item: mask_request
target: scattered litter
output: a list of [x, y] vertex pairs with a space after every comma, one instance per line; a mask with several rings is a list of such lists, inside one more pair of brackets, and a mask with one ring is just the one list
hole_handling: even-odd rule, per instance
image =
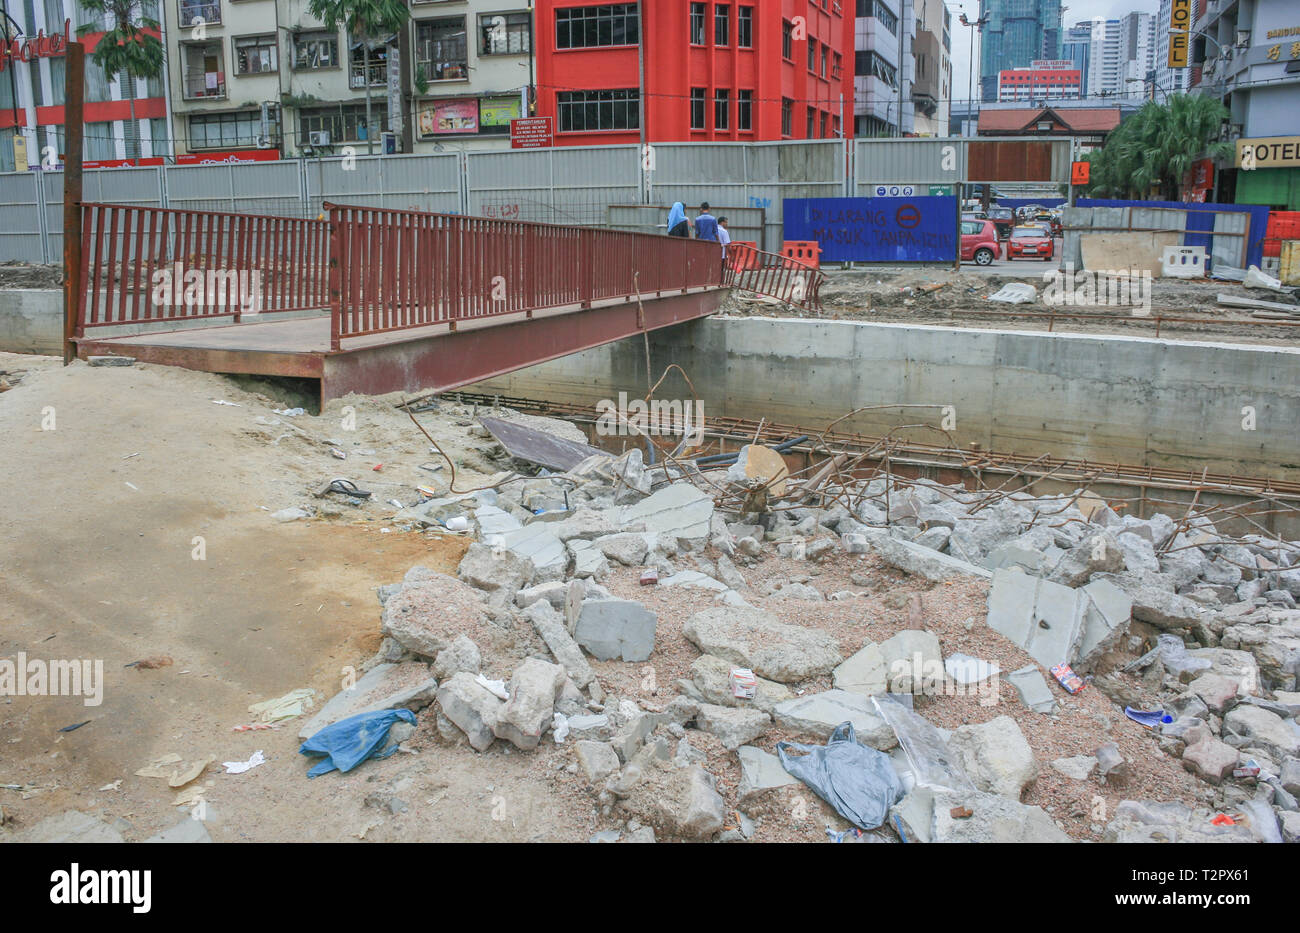
[[508, 701], [509, 695], [503, 680], [488, 680], [484, 675], [480, 674], [476, 676], [476, 682], [485, 689], [501, 699]]
[[1282, 289], [1280, 280], [1263, 272], [1256, 266], [1250, 265], [1243, 279], [1243, 287], [1276, 290]]
[[1250, 759], [1241, 767], [1233, 769], [1233, 776], [1236, 778], [1259, 777], [1262, 771], [1261, 766], [1253, 759]]
[[1152, 728], [1161, 723], [1167, 724], [1173, 722], [1173, 717], [1164, 713], [1163, 709], [1152, 711], [1137, 710], [1126, 706], [1124, 712], [1128, 718], [1148, 728]]
[[988, 300], [1015, 304], [1031, 302], [1037, 298], [1037, 292], [1034, 287], [1025, 283], [1012, 282], [1005, 285], [992, 295], [988, 296]]
[[383, 467], [383, 463], [378, 463], [371, 468], [373, 472], [378, 472], [382, 471]]
[[331, 447], [329, 453], [337, 459], [345, 460], [347, 455], [342, 451], [335, 447]]
[[431, 472], [436, 472], [442, 470], [444, 465], [440, 463], [425, 462], [425, 463], [419, 464], [417, 468]]
[[320, 498], [329, 493], [334, 493], [362, 499], [371, 498], [372, 492], [361, 489], [353, 482], [345, 478], [334, 478], [317, 489], [313, 494], [316, 498]]
[[565, 739], [569, 735], [570, 729], [566, 716], [562, 713], [554, 711], [552, 720], [553, 736], [556, 744], [562, 744]]
[[390, 728], [399, 721], [415, 726], [416, 718], [411, 711], [404, 709], [391, 709], [357, 714], [325, 727], [303, 742], [299, 750], [301, 754], [311, 757], [322, 756], [323, 760], [314, 765], [307, 773], [309, 779], [337, 770], [345, 774], [369, 758], [384, 759], [394, 753], [399, 746], [396, 742], [388, 744]]
[[872, 696], [872, 703], [877, 712], [894, 731], [911, 767], [917, 786], [929, 789], [960, 794], [973, 794], [977, 789], [935, 727], [921, 716], [890, 697], [881, 698]]
[[310, 513], [301, 508], [291, 507], [274, 512], [271, 517], [279, 522], [288, 522], [311, 517]]
[[295, 417], [305, 414], [305, 409], [301, 407], [294, 407], [296, 408], [277, 409], [273, 409], [273, 412], [278, 415], [289, 417]]
[[469, 519], [465, 516], [461, 515], [449, 519], [444, 523], [446, 528], [451, 531], [464, 531], [468, 529], [469, 525]]
[[[835, 728], [825, 746], [780, 742], [775, 746], [781, 763], [787, 772], [802, 781], [846, 819], [860, 829], [874, 829], [885, 823], [890, 807], [904, 796], [903, 786], [887, 754], [857, 743], [852, 722], [845, 722]], [[798, 756], [792, 755], [791, 751], [806, 753]]]
[[178, 788], [194, 780], [215, 760], [215, 756], [209, 756], [191, 761], [184, 761], [179, 754], [170, 753], [154, 760], [147, 766], [136, 771], [135, 776], [166, 779], [171, 787]]
[[66, 726], [59, 729], [58, 732], [65, 733], [74, 731], [91, 722], [91, 719]]
[[659, 573], [657, 569], [644, 570], [640, 577], [640, 585], [644, 586], [657, 584], [659, 580]]
[[122, 782], [122, 779], [118, 779], [113, 782], [100, 787], [98, 790], [102, 792], [107, 791], [117, 790], [120, 786]]
[[310, 688], [299, 688], [277, 698], [250, 705], [248, 709], [258, 723], [270, 724], [294, 718], [312, 708], [315, 691]]
[[232, 727], [232, 731], [236, 732], [255, 731], [267, 730], [277, 728], [276, 724], [262, 723], [254, 723], [250, 724], [243, 724]]
[[950, 808], [950, 816], [954, 819], [965, 819], [973, 816], [973, 810], [968, 807], [962, 806]]
[[1230, 266], [1223, 264], [1215, 263], [1210, 274], [1209, 278], [1230, 281], [1235, 281], [1242, 282], [1246, 276], [1247, 271], [1239, 267]]
[[729, 679], [733, 697], [740, 699], [752, 699], [756, 696], [757, 680], [751, 669], [736, 668], [730, 670]]
[[242, 407], [242, 405], [224, 400], [215, 399], [210, 401], [214, 404], [231, 407]]
[[826, 833], [831, 843], [851, 843], [860, 842], [866, 834], [862, 830], [855, 827], [845, 830], [837, 832], [833, 830], [830, 826], [826, 826]]
[[1086, 686], [1084, 682], [1072, 669], [1068, 664], [1058, 664], [1051, 667], [1050, 671], [1059, 684], [1070, 694], [1077, 694]]
[[1236, 825], [1236, 821], [1231, 817], [1225, 814], [1220, 813], [1210, 820], [1211, 824], [1217, 826], [1231, 826]]
[[139, 491], [137, 486], [128, 481], [124, 481], [125, 485], [135, 491]]
[[244, 773], [261, 764], [266, 761], [262, 750], [258, 750], [245, 762], [234, 761], [230, 762], [222, 762], [227, 774], [237, 774]]
[[135, 452], [124, 456], [120, 459], [127, 460], [139, 456], [139, 452]]

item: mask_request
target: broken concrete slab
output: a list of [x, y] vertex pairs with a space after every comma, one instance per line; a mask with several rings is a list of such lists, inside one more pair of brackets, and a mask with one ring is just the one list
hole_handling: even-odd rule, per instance
[[576, 643], [600, 660], [620, 659], [624, 661], [643, 661], [649, 658], [654, 649], [657, 615], [636, 601], [613, 599], [590, 599], [582, 601], [573, 634]]
[[528, 559], [535, 568], [535, 576], [524, 583], [541, 582], [564, 579], [570, 557], [562, 541], [550, 530], [549, 523], [536, 523], [527, 525], [520, 529], [500, 535], [500, 546], [519, 557]]
[[212, 843], [212, 840], [203, 822], [192, 817], [185, 817], [179, 823], [144, 840], [145, 843], [162, 843], [185, 844]]
[[757, 709], [770, 714], [776, 705], [793, 697], [793, 693], [783, 684], [756, 676], [755, 697], [748, 699], [735, 698], [730, 682], [730, 671], [739, 665], [709, 654], [703, 654], [692, 663], [690, 685], [694, 687], [702, 702], [722, 706]]
[[[890, 821], [905, 842], [944, 843], [1056, 843], [1073, 841], [1041, 807], [1027, 805], [1003, 796], [978, 791], [962, 793], [935, 791], [919, 786], [914, 788], [890, 809]], [[953, 816], [954, 809], [959, 812], [970, 811], [970, 816]]]
[[1078, 590], [1012, 569], [999, 569], [994, 575], [988, 598], [988, 625], [1022, 648], [1046, 668], [1063, 663], [1086, 665], [1093, 656], [1115, 643], [1126, 629], [1130, 619], [1125, 594], [1111, 584], [1095, 580]]
[[577, 687], [584, 688], [595, 678], [595, 674], [578, 644], [566, 629], [563, 618], [550, 602], [538, 600], [524, 610], [524, 614], [558, 662], [562, 665]]
[[566, 674], [563, 666], [528, 657], [515, 669], [508, 686], [509, 699], [501, 709], [494, 731], [496, 737], [509, 741], [522, 750], [536, 749], [543, 734], [551, 723], [556, 703], [565, 684]]
[[608, 576], [611, 568], [606, 558], [589, 540], [574, 539], [567, 542], [566, 546], [573, 559], [573, 569], [572, 573], [575, 578], [584, 578], [603, 579]]
[[593, 457], [609, 455], [597, 448], [517, 423], [481, 415], [479, 422], [502, 446], [509, 456], [539, 465], [547, 469], [564, 472]]
[[607, 742], [580, 740], [575, 743], [575, 753], [580, 768], [591, 784], [599, 785], [608, 777], [618, 771], [620, 767], [618, 756]]
[[423, 657], [434, 658], [454, 641], [456, 633], [467, 625], [487, 625], [483, 593], [450, 575], [429, 572], [415, 580], [404, 583], [400, 590], [389, 597], [384, 604], [381, 616], [381, 633], [394, 639], [405, 649]]
[[416, 660], [398, 664], [390, 663], [379, 664], [366, 673], [349, 689], [343, 690], [328, 701], [313, 717], [301, 725], [299, 738], [307, 739], [325, 727], [354, 715], [388, 709], [401, 708], [417, 712], [433, 702], [438, 683], [427, 665]]
[[792, 699], [777, 705], [773, 712], [775, 722], [779, 727], [814, 736], [821, 739], [828, 739], [835, 728], [846, 721], [852, 723], [859, 743], [885, 752], [899, 743], [895, 732], [876, 710], [870, 697], [838, 689], [833, 689]]
[[1032, 750], [1012, 717], [1002, 715], [986, 723], [961, 725], [954, 731], [947, 743], [948, 747], [959, 756], [963, 769], [980, 791], [998, 794], [1018, 801], [1025, 787], [1037, 778], [1038, 768]]
[[881, 695], [887, 693], [910, 693], [937, 692], [942, 686], [944, 671], [939, 641], [932, 633], [922, 630], [903, 630], [879, 645], [870, 642], [834, 670], [834, 684], [838, 688], [865, 695]]
[[604, 556], [624, 566], [641, 566], [649, 550], [647, 535], [633, 532], [625, 532], [594, 539], [591, 544]]
[[110, 825], [78, 810], [68, 810], [41, 820], [18, 837], [21, 841], [31, 843], [124, 843], [121, 833]]
[[691, 616], [683, 626], [683, 635], [704, 653], [714, 655], [753, 671], [760, 676], [786, 684], [830, 672], [843, 658], [836, 641], [821, 630], [783, 624], [771, 613], [744, 607], [718, 607], [704, 610]]
[[1075, 781], [1085, 781], [1097, 770], [1098, 762], [1095, 757], [1084, 755], [1075, 756], [1055, 759], [1051, 763], [1051, 767], [1056, 771]]
[[734, 750], [758, 737], [770, 727], [772, 720], [768, 714], [759, 710], [720, 706], [709, 704], [701, 704], [697, 722], [700, 729], [716, 736], [722, 741], [724, 748]]
[[495, 730], [505, 703], [478, 683], [474, 675], [462, 672], [456, 674], [438, 688], [437, 697], [441, 713], [467, 736], [472, 747], [481, 752], [490, 746], [496, 737]]
[[887, 529], [867, 528], [862, 532], [868, 545], [879, 554], [886, 563], [904, 571], [937, 582], [962, 576], [971, 576], [988, 579], [992, 576], [992, 572], [973, 563], [945, 554], [924, 546], [892, 535]]
[[1184, 768], [1211, 784], [1218, 785], [1237, 767], [1239, 756], [1238, 750], [1212, 737], [1205, 737], [1195, 744], [1186, 747], [1181, 758]]
[[670, 485], [631, 505], [624, 507], [620, 515], [620, 528], [639, 522], [644, 524], [647, 531], [677, 539], [692, 547], [705, 542], [710, 534], [710, 519], [713, 513], [712, 497], [689, 483], [679, 482]]
[[1244, 822], [1220, 825], [1212, 823], [1215, 813], [1206, 809], [1192, 809], [1181, 803], [1123, 800], [1118, 805], [1110, 822], [1106, 825], [1101, 841], [1105, 843], [1162, 843], [1253, 842], [1259, 841], [1249, 825]]
[[1224, 716], [1221, 736], [1224, 741], [1240, 747], [1255, 745], [1280, 759], [1300, 755], [1300, 731], [1292, 720], [1286, 720], [1267, 710], [1248, 704], [1242, 704], [1235, 707]]
[[1027, 707], [1039, 713], [1050, 714], [1055, 710], [1056, 700], [1045, 678], [1037, 667], [1030, 665], [1006, 675], [1008, 680], [1016, 690], [1022, 702]]
[[747, 803], [759, 795], [776, 788], [801, 783], [786, 771], [777, 756], [753, 746], [743, 746], [736, 750], [741, 769], [741, 779], [738, 792], [738, 800], [742, 803]]

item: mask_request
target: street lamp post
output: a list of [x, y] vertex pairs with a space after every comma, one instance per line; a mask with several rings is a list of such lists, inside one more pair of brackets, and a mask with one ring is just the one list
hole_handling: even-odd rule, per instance
[[1145, 78], [1127, 78], [1125, 82], [1129, 84], [1142, 83], [1145, 89], [1146, 84], [1150, 83], [1153, 89], [1152, 100], [1155, 99], [1154, 95], [1157, 91], [1164, 94], [1165, 102], [1168, 102], [1169, 95], [1168, 91], [1157, 82], [1154, 77], [1154, 72], [1149, 72]]
[[964, 12], [958, 17], [961, 24], [970, 28], [970, 62], [968, 86], [968, 103], [967, 110], [968, 116], [974, 112], [975, 90], [974, 92], [975, 68], [974, 48], [976, 31], [982, 32], [983, 27], [989, 22], [990, 16], [986, 15], [973, 21], [968, 18]]

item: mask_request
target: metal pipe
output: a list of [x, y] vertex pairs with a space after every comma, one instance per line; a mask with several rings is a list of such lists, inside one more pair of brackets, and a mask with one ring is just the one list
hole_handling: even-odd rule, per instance
[[80, 316], [80, 308], [84, 293], [82, 281], [82, 228], [83, 160], [85, 49], [80, 41], [72, 41], [67, 49], [65, 63], [65, 136], [66, 154], [63, 191], [64, 299], [64, 335], [63, 348], [64, 366], [68, 365], [74, 357], [73, 342]]

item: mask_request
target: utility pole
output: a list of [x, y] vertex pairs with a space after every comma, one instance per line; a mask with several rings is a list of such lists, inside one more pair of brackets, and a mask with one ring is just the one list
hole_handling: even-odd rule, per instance
[[63, 200], [64, 294], [64, 366], [68, 365], [74, 357], [73, 344], [84, 284], [81, 280], [82, 258], [82, 227], [83, 159], [85, 50], [80, 41], [72, 41], [67, 48], [65, 63], [65, 154]]

